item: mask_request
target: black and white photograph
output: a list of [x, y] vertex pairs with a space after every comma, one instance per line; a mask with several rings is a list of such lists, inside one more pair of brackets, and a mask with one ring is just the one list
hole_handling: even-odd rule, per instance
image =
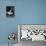
[[6, 6], [6, 16], [9, 17], [14, 17], [15, 13], [14, 15], [14, 6]]

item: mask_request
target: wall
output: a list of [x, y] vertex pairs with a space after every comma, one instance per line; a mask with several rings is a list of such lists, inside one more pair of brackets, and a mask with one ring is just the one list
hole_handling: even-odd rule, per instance
[[[3, 43], [8, 43], [8, 41], [7, 37], [9, 33], [9, 32], [13, 31], [11, 32], [16, 32], [17, 35], [18, 30], [17, 29], [17, 25], [20, 24], [46, 24], [46, 0], [0, 0], [0, 44]], [[15, 7], [15, 17], [13, 18], [7, 18], [6, 15], [6, 6], [8, 5], [14, 5]], [[16, 41], [17, 43], [17, 40]]]
[[18, 2], [17, 0], [16, 7], [16, 15], [18, 15], [18, 16], [20, 19], [19, 18], [20, 22], [18, 23], [25, 24], [46, 24], [46, 0], [19, 0]]
[[[16, 36], [18, 31], [17, 30], [17, 22], [15, 21], [17, 21], [16, 17], [12, 18], [7, 18], [6, 15], [6, 6], [11, 5], [15, 6], [16, 5], [14, 1], [16, 0], [12, 1], [14, 0], [0, 0], [0, 44], [5, 44], [6, 42], [6, 44], [9, 42], [8, 38], [8, 34], [11, 32], [16, 32]], [[17, 42], [18, 37], [15, 42], [17, 43], [18, 41]]]

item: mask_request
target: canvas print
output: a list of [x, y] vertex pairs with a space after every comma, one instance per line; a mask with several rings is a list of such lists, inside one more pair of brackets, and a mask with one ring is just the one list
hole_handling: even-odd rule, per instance
[[20, 33], [20, 40], [25, 40], [38, 41], [46, 41], [46, 25], [28, 25], [24, 24], [26, 25], [20, 25], [20, 31], [19, 29]]
[[9, 17], [14, 17], [15, 13], [14, 15], [14, 6], [6, 6], [6, 16]]

